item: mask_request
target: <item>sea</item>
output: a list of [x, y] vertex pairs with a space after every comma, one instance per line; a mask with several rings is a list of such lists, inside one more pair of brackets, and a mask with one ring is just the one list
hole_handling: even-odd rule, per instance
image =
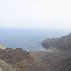
[[50, 38], [55, 38], [60, 37], [64, 35], [69, 34], [69, 32], [67, 31], [56, 30], [46, 29], [37, 29], [31, 28], [33, 29], [29, 28], [24, 28], [26, 29], [22, 28], [1, 28], [0, 31], [0, 44], [5, 46], [7, 48], [22, 48], [22, 49], [31, 51], [36, 50], [40, 50], [44, 49], [44, 48], [41, 43], [43, 42], [41, 41], [45, 41], [43, 40]]

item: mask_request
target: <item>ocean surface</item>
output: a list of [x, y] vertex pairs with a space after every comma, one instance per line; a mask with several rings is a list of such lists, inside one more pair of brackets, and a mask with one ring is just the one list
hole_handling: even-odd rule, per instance
[[65, 31], [67, 32], [63, 31], [55, 30], [41, 29], [11, 29], [9, 28], [5, 29], [7, 28], [2, 29], [4, 28], [0, 29], [0, 44], [4, 45], [5, 47], [12, 48], [23, 48], [25, 50], [39, 50], [43, 49], [42, 45], [41, 44], [42, 41], [48, 38], [53, 38], [56, 37], [54, 38], [59, 37], [63, 35], [69, 34], [69, 32]]

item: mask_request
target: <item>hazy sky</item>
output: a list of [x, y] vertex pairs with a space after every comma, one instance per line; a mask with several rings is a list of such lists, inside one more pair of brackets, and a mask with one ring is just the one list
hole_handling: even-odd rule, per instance
[[71, 30], [71, 0], [0, 0], [0, 28], [5, 28], [3, 27], [8, 28], [47, 28], [52, 29], [50, 28], [56, 29], [54, 28], [59, 29], [66, 29]]

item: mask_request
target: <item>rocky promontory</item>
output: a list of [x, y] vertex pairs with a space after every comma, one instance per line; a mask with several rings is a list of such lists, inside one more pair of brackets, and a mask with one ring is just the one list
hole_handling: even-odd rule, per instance
[[42, 42], [43, 47], [46, 49], [52, 48], [56, 48], [60, 50], [70, 50], [71, 48], [71, 33], [68, 35], [57, 38], [47, 39]]

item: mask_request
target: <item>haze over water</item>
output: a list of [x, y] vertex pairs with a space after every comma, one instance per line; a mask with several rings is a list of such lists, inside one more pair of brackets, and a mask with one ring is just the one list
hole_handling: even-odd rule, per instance
[[63, 35], [69, 34], [69, 31], [64, 31], [56, 30], [42, 29], [0, 29], [0, 44], [2, 44], [7, 47], [12, 48], [10, 47], [14, 48], [18, 47], [16, 48], [22, 48], [26, 50], [39, 50], [43, 49], [42, 45], [41, 44], [42, 41], [48, 38], [59, 37]]

